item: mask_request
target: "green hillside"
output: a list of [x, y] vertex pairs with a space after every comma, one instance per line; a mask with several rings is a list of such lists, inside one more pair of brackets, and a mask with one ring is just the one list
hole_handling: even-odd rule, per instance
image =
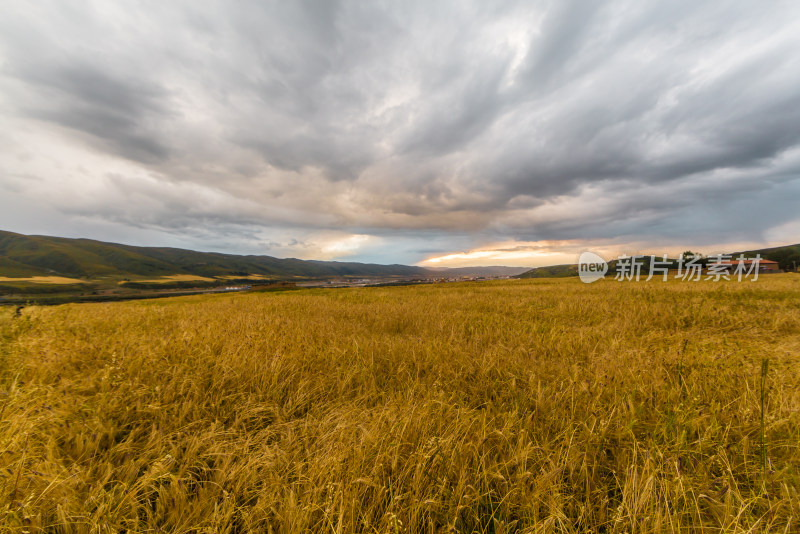
[[567, 265], [560, 265], [541, 267], [535, 268], [516, 276], [516, 278], [556, 278], [574, 276], [578, 275], [577, 265], [565, 264]]
[[[746, 257], [754, 257], [757, 253], [764, 259], [778, 262], [780, 269], [786, 271], [792, 271], [800, 267], [800, 244], [737, 252], [730, 254], [734, 258], [743, 253]], [[516, 276], [514, 278], [555, 278], [573, 276], [578, 276], [578, 268], [577, 264], [566, 264], [553, 266], [537, 267]], [[613, 273], [615, 269], [615, 261], [609, 262], [609, 272]], [[647, 256], [642, 260], [645, 265], [649, 265], [649, 260]]]
[[[785, 246], [769, 248], [747, 251], [742, 254], [748, 257], [752, 257], [759, 253], [762, 258], [778, 262], [780, 269], [787, 271], [792, 271], [800, 267], [800, 244], [794, 244]], [[733, 256], [738, 256], [738, 252]]]
[[404, 275], [412, 276], [429, 274], [426, 269], [400, 265], [386, 265], [282, 259], [266, 256], [243, 256], [168, 248], [141, 247], [88, 240], [41, 236], [28, 236], [0, 230], [0, 276], [17, 277], [44, 275], [55, 275], [79, 278], [91, 278], [105, 276], [160, 276], [176, 274], [189, 274], [214, 277], [260, 274], [281, 277], [299, 277]]
[[486, 267], [438, 270], [431, 270], [420, 267], [401, 265], [386, 265], [345, 262], [284, 259], [267, 256], [221, 254], [162, 247], [141, 247], [82, 239], [24, 235], [0, 230], [0, 277], [60, 276], [76, 278], [121, 277], [154, 277], [179, 274], [211, 277], [261, 275], [276, 279], [319, 278], [354, 276], [374, 277], [382, 276], [434, 277], [473, 274], [512, 275], [524, 269], [504, 267]]
[[128, 250], [123, 246], [82, 239], [73, 239], [39, 236], [28, 236], [4, 231], [0, 231], [0, 257], [3, 261], [0, 265], [0, 276], [11, 276], [54, 275], [84, 278], [118, 274], [127, 275], [154, 275], [177, 274], [174, 266], [143, 254]]

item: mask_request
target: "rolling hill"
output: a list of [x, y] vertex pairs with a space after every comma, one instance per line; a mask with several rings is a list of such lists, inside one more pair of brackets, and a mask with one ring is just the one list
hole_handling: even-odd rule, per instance
[[[795, 270], [800, 267], [800, 244], [799, 244], [753, 250], [743, 252], [744, 256], [751, 257], [759, 253], [762, 258], [778, 262], [779, 268], [785, 271]], [[733, 255], [738, 256], [738, 252]]]
[[260, 275], [276, 279], [321, 278], [352, 276], [376, 277], [382, 276], [429, 277], [456, 276], [515, 275], [527, 269], [510, 267], [482, 267], [432, 270], [416, 266], [371, 264], [348, 262], [284, 259], [267, 256], [212, 253], [173, 248], [155, 247], [142, 247], [91, 240], [19, 234], [0, 230], [0, 277], [62, 276], [75, 278], [122, 277], [154, 277], [174, 275], [191, 275], [209, 277]]
[[[757, 253], [764, 259], [778, 262], [780, 270], [790, 271], [800, 268], [800, 244], [751, 250], [731, 253], [732, 258], [738, 257], [741, 253], [746, 257], [754, 257]], [[578, 268], [577, 264], [565, 264], [563, 265], [537, 267], [515, 276], [515, 278], [554, 278], [574, 276], [578, 276]], [[610, 262], [609, 272], [614, 272], [614, 261]]]

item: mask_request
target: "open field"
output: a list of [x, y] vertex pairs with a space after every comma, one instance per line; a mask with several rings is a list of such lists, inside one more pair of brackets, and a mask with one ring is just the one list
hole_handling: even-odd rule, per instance
[[142, 279], [136, 279], [135, 282], [158, 283], [185, 282], [201, 281], [206, 282], [212, 282], [217, 281], [213, 278], [193, 275], [175, 274], [177, 275], [167, 275], [154, 278]]
[[[198, 296], [147, 301], [26, 308], [19, 318], [7, 307], [0, 312], [0, 525], [32, 532], [279, 532], [283, 533], [556, 532], [652, 533], [659, 532], [799, 532], [800, 521], [800, 275], [784, 274], [741, 283], [682, 282], [618, 283], [607, 279], [587, 286], [574, 279], [536, 280]], [[761, 459], [761, 366], [769, 358], [765, 397], [766, 470]]]
[[57, 284], [61, 285], [66, 284], [80, 284], [85, 282], [79, 279], [57, 276], [33, 276], [31, 277], [0, 277], [0, 283], [5, 282], [23, 283], [44, 284]]
[[247, 275], [243, 276], [239, 275], [229, 275], [227, 276], [219, 276], [218, 278], [222, 280], [264, 280], [266, 281], [273, 280], [277, 277], [270, 276], [260, 275]]

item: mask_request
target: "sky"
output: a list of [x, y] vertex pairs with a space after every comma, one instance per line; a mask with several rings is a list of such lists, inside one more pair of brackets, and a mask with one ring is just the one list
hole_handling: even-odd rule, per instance
[[800, 3], [793, 1], [504, 1], [281, 1], [59, 2], [10, 0], [0, 18], [0, 229], [22, 233], [80, 237], [139, 245], [300, 258], [448, 266], [485, 265], [534, 266], [574, 262], [584, 249], [605, 255], [678, 252], [689, 249], [710, 253], [800, 242]]

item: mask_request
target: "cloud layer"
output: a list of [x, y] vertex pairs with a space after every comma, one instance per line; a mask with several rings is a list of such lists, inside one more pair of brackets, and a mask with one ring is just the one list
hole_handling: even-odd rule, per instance
[[780, 1], [767, 9], [752, 2], [723, 3], [614, 1], [376, 3], [307, 1], [284, 2], [10, 3], [0, 23], [0, 136], [0, 226], [12, 230], [274, 255], [412, 262], [472, 250], [523, 246], [539, 251], [544, 243], [651, 243], [655, 246], [710, 246], [791, 238], [800, 220], [800, 5]]

